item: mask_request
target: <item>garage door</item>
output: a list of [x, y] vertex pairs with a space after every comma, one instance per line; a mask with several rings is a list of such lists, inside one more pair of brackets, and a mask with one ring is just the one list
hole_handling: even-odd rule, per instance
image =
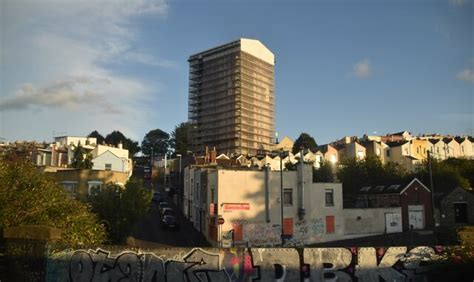
[[425, 225], [424, 224], [424, 206], [422, 205], [410, 205], [408, 206], [409, 220], [409, 227], [410, 229], [419, 230], [424, 229]]
[[397, 213], [386, 213], [385, 216], [386, 233], [393, 233], [402, 232], [402, 225], [401, 218], [401, 214]]

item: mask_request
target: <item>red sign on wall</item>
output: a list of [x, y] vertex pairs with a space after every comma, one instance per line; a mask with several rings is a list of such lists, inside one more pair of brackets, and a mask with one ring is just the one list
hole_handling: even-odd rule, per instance
[[227, 212], [241, 210], [250, 210], [250, 204], [248, 203], [225, 203], [224, 206], [224, 212]]

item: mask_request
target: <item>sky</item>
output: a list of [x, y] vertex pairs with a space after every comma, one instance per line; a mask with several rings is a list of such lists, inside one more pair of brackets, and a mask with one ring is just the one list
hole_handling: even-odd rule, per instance
[[361, 136], [365, 134], [383, 134], [407, 130], [415, 134], [432, 133], [474, 135], [474, 0], [320, 1], [223, 0], [219, 1], [111, 0], [99, 1], [1, 0], [0, 7], [0, 140], [23, 140], [52, 141], [55, 135], [84, 136], [96, 129], [104, 136], [117, 129], [129, 137], [140, 142], [148, 131], [158, 128], [170, 133], [180, 122], [187, 121], [188, 77], [188, 56], [242, 37], [259, 40], [276, 55], [275, 80], [276, 128], [280, 137], [288, 136], [294, 140], [303, 132], [311, 134], [319, 145], [347, 136]]

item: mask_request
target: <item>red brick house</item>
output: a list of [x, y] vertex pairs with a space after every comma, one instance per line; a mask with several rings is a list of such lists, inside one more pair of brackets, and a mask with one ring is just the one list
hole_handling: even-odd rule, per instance
[[416, 177], [412, 181], [407, 184], [399, 184], [361, 187], [358, 194], [356, 206], [359, 208], [373, 208], [396, 207], [401, 207], [402, 211], [402, 225], [404, 231], [415, 229], [413, 230], [431, 229], [433, 226], [433, 215], [431, 191], [420, 181]]

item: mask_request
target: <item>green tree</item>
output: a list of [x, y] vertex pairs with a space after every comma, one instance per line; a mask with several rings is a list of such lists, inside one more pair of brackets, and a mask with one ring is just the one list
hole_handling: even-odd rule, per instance
[[368, 179], [367, 172], [362, 161], [355, 158], [346, 158], [341, 160], [339, 169], [337, 173], [337, 177], [339, 181], [343, 184], [344, 193], [348, 194], [350, 193], [354, 193], [360, 188], [364, 186], [368, 185]]
[[188, 135], [189, 123], [185, 122], [183, 122], [178, 125], [175, 128], [171, 133], [170, 143], [170, 147], [173, 149], [175, 154], [180, 154], [184, 156], [187, 155], [188, 149], [189, 151], [188, 139]]
[[[457, 165], [456, 166], [457, 162], [452, 160], [440, 161], [433, 159], [432, 162], [432, 173], [435, 192], [449, 192], [453, 189], [457, 187], [461, 187], [467, 189], [471, 186], [468, 178], [464, 177], [461, 173], [460, 169]], [[410, 178], [416, 177], [429, 187], [430, 183], [429, 173], [428, 162], [424, 162], [420, 170], [409, 175]]]
[[146, 155], [151, 155], [151, 149], [153, 148], [154, 155], [163, 155], [168, 153], [169, 151], [170, 138], [169, 134], [159, 129], [155, 129], [148, 132], [145, 136], [142, 142], [142, 153]]
[[82, 147], [80, 143], [79, 143], [77, 147], [74, 150], [73, 155], [73, 159], [71, 165], [73, 168], [82, 169], [89, 169], [93, 168], [92, 157], [87, 151], [84, 147]]
[[124, 188], [116, 185], [107, 185], [98, 193], [90, 198], [90, 202], [92, 206], [93, 211], [97, 213], [100, 219], [108, 223], [109, 231], [109, 239], [111, 243], [118, 244], [125, 243], [127, 236], [131, 234], [134, 224], [149, 211], [152, 195], [149, 191], [144, 188], [141, 182], [129, 181]]
[[317, 144], [313, 137], [306, 133], [301, 133], [294, 143], [292, 150], [292, 153], [295, 154], [299, 152], [302, 146], [305, 149], [309, 149], [313, 151], [315, 151], [317, 148]]
[[321, 166], [317, 169], [316, 170], [313, 166], [313, 182], [334, 182], [334, 179], [333, 166], [330, 162], [323, 160], [320, 165]]
[[25, 225], [44, 225], [61, 229], [63, 232], [60, 242], [71, 245], [83, 245], [100, 244], [104, 242], [106, 236], [105, 231], [99, 223], [96, 215], [92, 213], [87, 205], [69, 197], [61, 186], [54, 180], [37, 171], [34, 165], [26, 160], [16, 161], [6, 161], [0, 157], [0, 229], [10, 227]]
[[407, 177], [404, 170], [400, 165], [393, 163], [382, 164], [380, 160], [377, 156], [367, 156], [365, 159], [359, 160], [355, 158], [347, 158], [341, 161], [341, 166], [337, 173], [338, 180], [343, 183], [344, 192], [349, 193], [355, 193], [364, 186], [388, 185], [391, 184], [399, 184], [407, 180]]
[[95, 130], [89, 134], [88, 137], [96, 138], [97, 140], [97, 145], [102, 144], [104, 143], [105, 139], [97, 130]]
[[105, 142], [112, 145], [117, 146], [121, 143], [123, 146], [123, 148], [128, 150], [129, 152], [129, 157], [132, 157], [141, 150], [140, 149], [138, 142], [132, 140], [123, 135], [120, 131], [113, 131], [112, 133], [108, 134], [105, 138]]

